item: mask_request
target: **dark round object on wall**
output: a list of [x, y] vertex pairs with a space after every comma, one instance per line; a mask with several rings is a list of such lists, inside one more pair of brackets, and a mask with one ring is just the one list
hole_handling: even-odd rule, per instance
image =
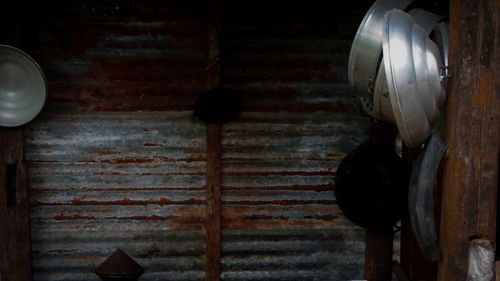
[[213, 88], [202, 93], [195, 102], [194, 111], [194, 115], [207, 124], [224, 123], [231, 121], [237, 117], [241, 110], [241, 103], [239, 93], [233, 90], [225, 88]]
[[337, 170], [335, 190], [337, 202], [343, 213], [354, 223], [362, 227], [386, 232], [393, 231], [393, 227], [401, 218], [407, 207], [407, 199], [409, 179], [409, 169], [395, 151], [386, 149], [376, 145], [370, 141], [366, 141], [348, 154], [342, 161]]

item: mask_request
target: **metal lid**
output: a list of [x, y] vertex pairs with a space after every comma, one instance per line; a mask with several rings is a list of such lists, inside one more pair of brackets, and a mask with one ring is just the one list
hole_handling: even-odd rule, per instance
[[360, 25], [354, 39], [349, 57], [348, 72], [349, 83], [357, 94], [371, 99], [372, 95], [371, 91], [374, 85], [377, 72], [378, 63], [380, 59], [382, 48], [383, 26], [384, 13], [392, 9], [405, 9], [414, 0], [378, 0], [371, 6]]
[[112, 278], [117, 279], [124, 278], [137, 280], [139, 276], [143, 274], [144, 270], [139, 264], [124, 252], [120, 249], [118, 249], [109, 257], [97, 268], [95, 272], [101, 279], [106, 278]]
[[410, 147], [418, 147], [425, 141], [432, 131], [432, 126], [439, 114], [438, 101], [444, 97], [444, 89], [441, 84], [439, 67], [442, 59], [437, 46], [428, 37], [424, 29], [416, 24], [412, 17], [406, 13], [398, 10], [391, 10], [385, 14], [383, 43], [384, 65], [389, 95], [397, 126], [406, 145]]
[[[448, 78], [450, 77], [448, 70], [448, 56], [449, 50], [448, 27], [448, 23], [442, 22], [435, 26], [435, 27], [431, 37], [438, 47], [442, 56], [442, 69], [441, 78], [444, 85], [446, 88]], [[445, 96], [437, 102], [440, 106], [444, 104], [445, 100]]]
[[28, 55], [22, 51], [14, 47], [6, 45], [0, 45], [0, 126], [11, 127], [20, 126], [30, 121], [37, 116], [43, 107], [47, 94], [46, 81], [43, 73], [39, 65]]
[[[387, 79], [386, 79], [384, 62], [382, 61], [379, 67], [375, 84], [373, 100], [373, 113], [372, 117], [389, 122], [396, 123], [389, 96], [387, 85]], [[422, 9], [411, 9], [408, 13], [421, 28], [429, 35], [433, 32], [434, 28], [443, 17], [439, 15], [432, 13]]]

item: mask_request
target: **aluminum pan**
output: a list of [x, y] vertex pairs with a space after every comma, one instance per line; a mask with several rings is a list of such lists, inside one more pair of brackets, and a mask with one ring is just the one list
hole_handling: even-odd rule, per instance
[[410, 147], [419, 147], [431, 133], [432, 125], [439, 113], [436, 103], [437, 98], [442, 94], [443, 89], [439, 82], [439, 72], [438, 63], [441, 59], [437, 47], [427, 36], [426, 32], [406, 13], [396, 10], [391, 10], [385, 14], [385, 21], [383, 41], [384, 61], [390, 99], [395, 115], [395, 119], [404, 142]]
[[[445, 67], [444, 72], [444, 77], [441, 77], [444, 89], [446, 86], [449, 73], [446, 67], [448, 67], [448, 54], [449, 50], [448, 31], [448, 23], [443, 22], [438, 24], [435, 28], [433, 33], [431, 37], [438, 47], [440, 51], [442, 59], [440, 63]], [[446, 99], [445, 92], [444, 90], [443, 93], [437, 101], [440, 107], [444, 106], [444, 103]]]
[[[396, 123], [390, 100], [387, 85], [387, 79], [386, 79], [384, 62], [382, 61], [378, 70], [375, 84], [373, 102], [373, 118], [379, 119], [393, 123]], [[408, 12], [419, 26], [423, 28], [427, 35], [430, 35], [434, 28], [443, 17], [439, 15], [432, 13], [422, 9], [413, 9]]]
[[349, 82], [351, 86], [358, 95], [371, 98], [372, 93], [369, 92], [370, 85], [370, 81], [375, 82], [378, 62], [380, 58], [382, 48], [383, 26], [384, 13], [392, 9], [405, 9], [413, 0], [379, 0], [372, 5], [366, 14], [359, 27], [354, 39], [349, 57], [348, 74]]
[[0, 126], [13, 127], [22, 125], [30, 121], [37, 116], [43, 107], [47, 94], [47, 90], [45, 77], [39, 65], [26, 53], [14, 47], [6, 45], [0, 45]]

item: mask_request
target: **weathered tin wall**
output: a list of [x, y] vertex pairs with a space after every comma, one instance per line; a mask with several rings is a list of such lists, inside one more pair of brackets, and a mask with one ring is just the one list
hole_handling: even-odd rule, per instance
[[344, 217], [336, 204], [334, 190], [335, 171], [344, 155], [367, 137], [367, 120], [359, 116], [358, 101], [348, 90], [346, 70], [350, 46], [365, 6], [335, 1], [274, 2], [270, 4], [262, 1], [247, 1], [226, 6], [224, 21], [224, 85], [242, 90], [245, 110], [238, 121], [224, 126], [223, 155], [223, 280], [341, 280], [362, 279], [364, 259], [364, 231], [354, 226]]
[[204, 241], [202, 224], [205, 216], [205, 125], [193, 121], [190, 110], [195, 98], [204, 88], [206, 57], [206, 9], [201, 1], [69, 1], [54, 3], [45, 0], [23, 34], [30, 40], [31, 52], [44, 69], [48, 81], [49, 99], [42, 115], [26, 128], [26, 159], [29, 164], [34, 274], [34, 280], [46, 281], [99, 280], [91, 271], [119, 246], [136, 259], [147, 270], [142, 280], [204, 280]]
[[[89, 272], [117, 247], [121, 247], [146, 268], [145, 280], [202, 280], [204, 276], [204, 242], [202, 225], [205, 213], [205, 127], [192, 120], [190, 111], [197, 95], [205, 88], [207, 54], [205, 1], [78, 1], [39, 2], [22, 32], [31, 55], [40, 62], [49, 82], [49, 99], [42, 115], [26, 128], [26, 159], [29, 166], [32, 209], [32, 230], [35, 280], [98, 280]], [[359, 117], [356, 99], [347, 91], [346, 66], [350, 43], [368, 1], [305, 1], [301, 4], [283, 2], [238, 1], [224, 4], [223, 50], [224, 84], [242, 91], [245, 111], [237, 121], [224, 126], [223, 145], [223, 280], [344, 280], [362, 277], [364, 232], [347, 221], [336, 207], [333, 182], [336, 168], [343, 155], [366, 137], [366, 120]]]

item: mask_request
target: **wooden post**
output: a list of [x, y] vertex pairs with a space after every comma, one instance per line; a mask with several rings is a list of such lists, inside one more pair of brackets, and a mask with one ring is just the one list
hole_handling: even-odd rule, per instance
[[386, 281], [391, 280], [391, 273], [393, 249], [393, 239], [394, 235], [391, 233], [383, 233], [372, 230], [367, 230], [365, 257], [365, 270], [364, 279], [371, 281]]
[[[367, 230], [367, 233], [365, 245], [365, 266], [364, 279], [371, 281], [386, 281], [391, 279], [391, 273], [393, 250], [393, 244], [394, 234], [391, 232], [381, 232], [374, 230]], [[381, 122], [377, 124], [374, 120], [370, 120], [370, 135], [371, 139], [374, 143], [385, 147], [390, 150], [395, 150], [395, 145], [396, 131], [390, 126]]]
[[[400, 254], [401, 268], [410, 280], [424, 280], [428, 281], [435, 280], [437, 275], [437, 262], [429, 261], [424, 255], [414, 235], [410, 220], [409, 213], [408, 213], [402, 218], [401, 225], [401, 249]], [[416, 159], [418, 156], [419, 150], [412, 150], [404, 147], [403, 152], [403, 158], [413, 170]], [[434, 205], [435, 207], [434, 212], [436, 223], [436, 227], [438, 228], [440, 219], [441, 193], [438, 185], [437, 187]]]
[[221, 147], [220, 143], [221, 137], [221, 124], [213, 124], [208, 126], [207, 131], [207, 216], [206, 239], [206, 271], [205, 281], [212, 281], [220, 279], [221, 265], [221, 177], [221, 157], [220, 159]]
[[[207, 190], [207, 211], [206, 234], [206, 258], [205, 281], [215, 281], [220, 280], [221, 266], [221, 188], [222, 184], [221, 149], [222, 124], [211, 124], [207, 126], [207, 133], [206, 137], [207, 145], [207, 176], [206, 180]], [[208, 0], [208, 23], [209, 63], [207, 69], [207, 89], [216, 88], [221, 86], [220, 33], [221, 20], [219, 0]]]
[[[32, 281], [32, 270], [30, 220], [30, 210], [28, 193], [27, 172], [24, 162], [24, 136], [22, 127], [12, 128], [0, 128], [0, 281]], [[29, 46], [22, 45], [25, 38], [22, 28], [25, 19], [21, 3], [2, 11], [2, 17], [0, 21], [0, 33], [1, 43], [17, 47], [25, 51], [29, 50]]]
[[31, 247], [30, 234], [28, 189], [26, 177], [26, 170], [23, 161], [23, 133], [22, 129], [2, 129], [0, 131], [0, 233], [0, 276], [2, 281], [27, 281], [31, 280]]
[[440, 234], [440, 241], [443, 257], [438, 266], [438, 281], [465, 280], [467, 273], [469, 240], [474, 237], [495, 241], [499, 146], [500, 72], [499, 55], [499, 3], [494, 0], [451, 0], [450, 15], [450, 63], [452, 76], [447, 102], [445, 141], [449, 146], [448, 160], [444, 163], [442, 194], [442, 208]]

